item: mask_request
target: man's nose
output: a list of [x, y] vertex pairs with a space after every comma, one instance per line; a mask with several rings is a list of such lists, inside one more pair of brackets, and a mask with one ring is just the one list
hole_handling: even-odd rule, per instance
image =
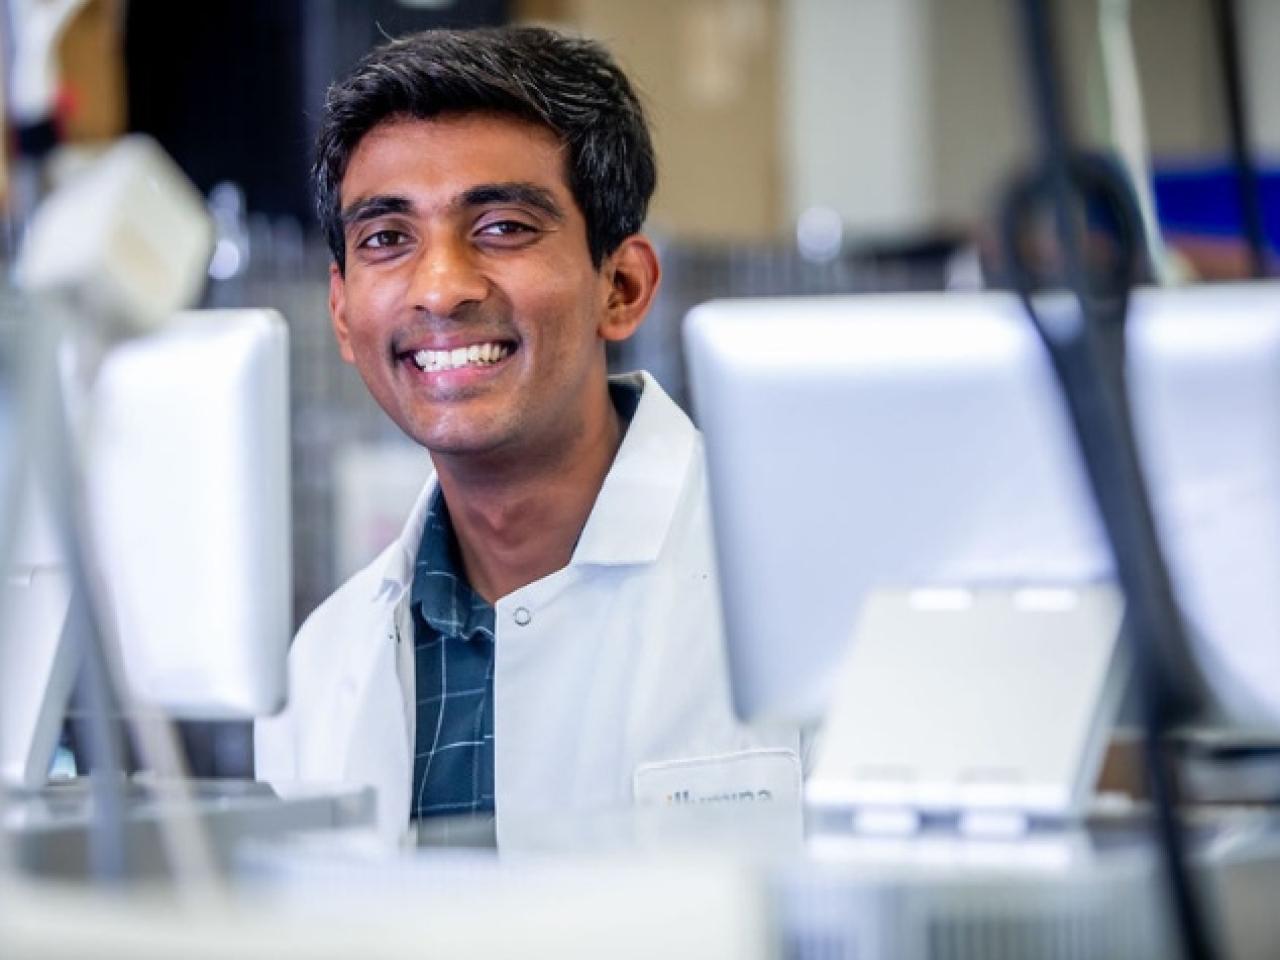
[[451, 239], [435, 239], [426, 244], [415, 266], [410, 295], [414, 307], [431, 315], [446, 318], [452, 317], [469, 304], [484, 301], [488, 290], [488, 281], [477, 265], [474, 253], [465, 243]]

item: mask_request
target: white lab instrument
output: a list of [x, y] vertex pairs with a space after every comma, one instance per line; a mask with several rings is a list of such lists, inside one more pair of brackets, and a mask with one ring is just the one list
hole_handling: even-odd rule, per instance
[[[111, 712], [119, 708], [130, 720], [140, 758], [159, 778], [157, 789], [173, 815], [161, 818], [163, 843], [176, 876], [207, 892], [215, 882], [214, 858], [193, 802], [176, 738], [162, 715], [141, 718], [132, 693], [146, 705], [189, 717], [240, 716], [277, 709], [283, 697], [283, 661], [289, 629], [287, 410], [284, 328], [278, 318], [194, 318], [163, 334], [153, 333], [197, 298], [206, 274], [213, 229], [198, 192], [153, 140], [128, 136], [46, 200], [34, 214], [14, 274], [32, 309], [20, 331], [23, 347], [15, 391], [22, 476], [5, 486], [5, 517], [21, 509], [15, 492], [30, 476], [47, 500], [70, 583], [68, 634], [54, 646], [85, 654], [84, 685], [92, 769], [91, 870], [106, 879], [124, 876], [127, 815], [119, 778], [123, 752]], [[0, 563], [9, 564], [13, 555], [8, 526], [0, 527]], [[0, 675], [0, 698], [9, 699], [24, 676]], [[22, 625], [5, 624], [4, 645], [24, 643]], [[148, 332], [155, 340], [127, 342]]]
[[204, 279], [213, 232], [201, 196], [155, 142], [144, 137], [127, 137], [46, 200], [31, 224], [17, 266], [17, 280], [46, 315], [31, 320], [49, 333], [29, 338], [42, 363], [52, 353], [51, 339], [61, 334], [64, 399], [42, 399], [44, 419], [71, 416], [73, 444], [60, 469], [75, 478], [54, 497], [55, 509], [73, 510], [63, 499], [86, 493], [89, 525], [79, 533], [106, 589], [90, 599], [118, 631], [124, 676], [140, 702], [182, 716], [215, 718], [273, 713], [284, 700], [284, 658], [291, 626], [288, 472], [287, 336], [279, 316], [261, 311], [177, 314], [197, 296]]
[[0, 733], [0, 779], [7, 787], [36, 788], [45, 782], [58, 739], [79, 662], [72, 645], [63, 641], [72, 587], [64, 570], [57, 566], [24, 566], [11, 568], [4, 581], [0, 616], [3, 620], [0, 644]]
[[[987, 293], [724, 301], [698, 307], [687, 320], [686, 339], [695, 404], [706, 438], [731, 670], [737, 707], [744, 716], [812, 720], [821, 714], [857, 618], [870, 591], [882, 587], [1081, 583], [1108, 576], [1112, 563], [1042, 345], [1013, 295]], [[1200, 664], [1232, 722], [1256, 728], [1280, 723], [1280, 498], [1280, 285], [1240, 284], [1134, 294], [1128, 324], [1130, 402], [1164, 549]]]
[[214, 232], [199, 192], [155, 141], [141, 135], [123, 138], [92, 165], [51, 195], [36, 213], [23, 244], [16, 267], [18, 285], [31, 293], [60, 296], [99, 337], [153, 329], [168, 321], [174, 312], [195, 302], [203, 284]]
[[208, 719], [271, 714], [284, 705], [285, 662], [292, 625], [287, 359], [287, 330], [274, 310], [192, 311], [178, 315], [160, 331], [116, 347], [104, 359], [90, 398], [85, 477], [93, 541], [115, 618], [128, 686], [135, 700], [175, 715]]
[[887, 822], [913, 831], [928, 818], [941, 818], [970, 833], [1026, 831], [1034, 821], [1082, 822], [1092, 806], [1097, 777], [1129, 673], [1130, 652], [1120, 635], [1123, 602], [1116, 586], [1100, 584], [1082, 587], [876, 590], [867, 598], [834, 690], [806, 797], [813, 805], [857, 809], [864, 828], [873, 833]]

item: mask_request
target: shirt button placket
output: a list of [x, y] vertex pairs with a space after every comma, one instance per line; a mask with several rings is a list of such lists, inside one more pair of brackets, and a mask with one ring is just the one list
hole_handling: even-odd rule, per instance
[[526, 626], [532, 621], [532, 615], [529, 609], [523, 606], [519, 606], [513, 612], [512, 617], [517, 626]]

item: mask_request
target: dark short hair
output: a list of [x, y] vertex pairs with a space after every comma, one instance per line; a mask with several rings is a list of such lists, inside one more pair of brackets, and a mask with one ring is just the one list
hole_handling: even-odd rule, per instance
[[345, 246], [338, 192], [351, 156], [361, 139], [382, 121], [397, 117], [428, 119], [444, 115], [477, 112], [505, 114], [550, 128], [567, 148], [566, 180], [585, 220], [589, 252], [596, 268], [625, 238], [641, 229], [656, 182], [656, 163], [643, 108], [625, 75], [602, 45], [533, 26], [467, 30], [429, 30], [394, 40], [366, 54], [347, 78], [330, 86], [320, 125], [313, 176], [319, 219], [336, 264], [345, 271]]

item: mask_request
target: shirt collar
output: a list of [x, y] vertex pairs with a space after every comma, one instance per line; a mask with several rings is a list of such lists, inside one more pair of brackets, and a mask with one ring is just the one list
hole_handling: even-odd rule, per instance
[[472, 589], [459, 566], [456, 542], [446, 504], [438, 487], [430, 501], [418, 550], [410, 598], [430, 627], [446, 636], [458, 636], [468, 640], [479, 634], [493, 640], [493, 607]]

